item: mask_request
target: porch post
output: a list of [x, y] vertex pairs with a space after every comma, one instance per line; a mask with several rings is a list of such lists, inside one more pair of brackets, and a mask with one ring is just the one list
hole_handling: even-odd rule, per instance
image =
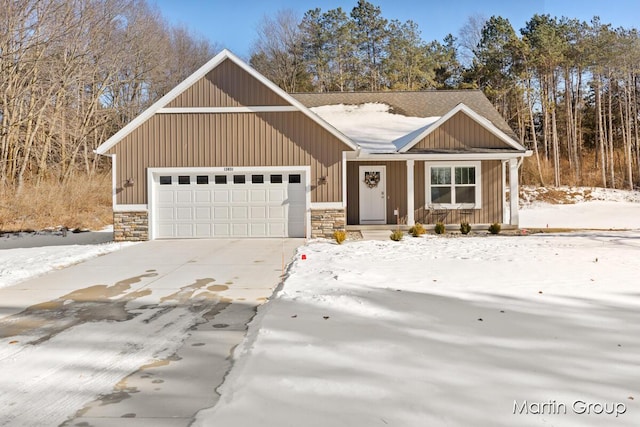
[[414, 165], [415, 161], [411, 159], [406, 160], [407, 172], [407, 225], [411, 226], [415, 225], [414, 191]]
[[510, 173], [509, 177], [510, 191], [510, 225], [518, 226], [519, 222], [518, 207], [519, 202], [518, 185], [518, 159], [514, 158], [509, 160], [509, 169]]
[[506, 224], [506, 223], [510, 222], [510, 217], [509, 212], [507, 209], [507, 202], [506, 198], [507, 190], [506, 186], [507, 180], [506, 181], [507, 171], [507, 160], [501, 160], [502, 183], [502, 201], [503, 217], [502, 222]]

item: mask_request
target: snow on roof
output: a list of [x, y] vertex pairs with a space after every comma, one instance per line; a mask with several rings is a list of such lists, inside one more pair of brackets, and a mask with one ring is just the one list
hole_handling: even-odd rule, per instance
[[346, 105], [342, 104], [313, 107], [310, 109], [335, 128], [358, 144], [364, 151], [375, 153], [394, 153], [441, 117], [412, 117], [391, 113], [389, 105], [380, 103], [366, 103], [359, 105]]

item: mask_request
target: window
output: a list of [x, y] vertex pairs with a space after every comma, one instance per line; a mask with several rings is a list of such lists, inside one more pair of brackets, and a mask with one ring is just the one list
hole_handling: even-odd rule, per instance
[[227, 176], [225, 175], [216, 175], [215, 178], [215, 184], [227, 184]]
[[431, 164], [427, 164], [427, 192], [426, 197], [428, 205], [433, 205], [444, 208], [480, 208], [480, 162], [464, 162], [451, 165]]
[[264, 183], [264, 175], [252, 175], [252, 183], [256, 184], [260, 184]]
[[170, 176], [160, 176], [160, 182], [159, 180], [160, 185], [171, 185], [172, 183], [172, 177]]
[[197, 176], [197, 184], [208, 184], [209, 182], [209, 176], [205, 176], [207, 175], [203, 176]]
[[190, 176], [179, 176], [178, 179], [178, 183], [181, 185], [190, 184]]
[[281, 183], [283, 182], [283, 178], [282, 175], [278, 174], [272, 174], [274, 175], [270, 175], [270, 182], [273, 183]]
[[235, 175], [234, 174], [233, 179], [234, 184], [244, 184], [246, 180], [246, 177], [243, 175]]
[[290, 184], [297, 183], [301, 183], [301, 175], [299, 174], [290, 174], [289, 177], [289, 182]]

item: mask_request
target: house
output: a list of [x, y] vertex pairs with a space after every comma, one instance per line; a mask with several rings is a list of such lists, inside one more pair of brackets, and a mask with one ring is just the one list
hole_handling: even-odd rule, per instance
[[112, 157], [113, 178], [114, 239], [120, 241], [164, 238], [251, 237], [330, 237], [334, 230], [352, 226], [443, 221], [453, 224], [463, 220], [475, 224], [501, 223], [518, 226], [518, 169], [523, 157], [532, 154], [516, 141], [515, 134], [480, 91], [449, 91], [287, 94], [232, 53], [224, 50], [97, 148], [96, 153]]

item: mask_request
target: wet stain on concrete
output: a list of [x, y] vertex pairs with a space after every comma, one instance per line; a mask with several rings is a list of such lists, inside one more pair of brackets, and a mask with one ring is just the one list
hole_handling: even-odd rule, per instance
[[164, 383], [164, 380], [158, 379], [151, 381], [153, 384], [157, 384]]
[[150, 294], [151, 290], [143, 290], [127, 293], [133, 284], [140, 282], [143, 278], [154, 277], [158, 273], [149, 272], [117, 282], [113, 285], [97, 285], [75, 290], [54, 300], [33, 305], [16, 314], [7, 317], [0, 320], [0, 339], [17, 336], [33, 336], [32, 340], [26, 343], [34, 345], [44, 342], [64, 331], [77, 325], [90, 322], [111, 321], [126, 321], [140, 314], [127, 311], [126, 305], [131, 301]]
[[213, 285], [206, 288], [210, 291], [215, 292], [221, 292], [229, 289], [229, 287], [225, 285]]
[[205, 278], [203, 279], [198, 279], [192, 284], [185, 286], [181, 287], [178, 291], [172, 294], [166, 296], [160, 299], [160, 302], [163, 303], [169, 301], [174, 301], [180, 304], [184, 304], [193, 297], [196, 292], [202, 288], [215, 281], [215, 279], [211, 278]]
[[136, 416], [136, 414], [134, 413], [126, 413], [128, 414], [124, 414], [120, 417], [123, 418], [135, 418]]
[[195, 347], [203, 346], [206, 344], [204, 343], [195, 343], [191, 345]]
[[214, 323], [213, 328], [220, 329], [229, 327], [229, 325], [227, 324], [222, 323], [220, 324], [215, 324]]

